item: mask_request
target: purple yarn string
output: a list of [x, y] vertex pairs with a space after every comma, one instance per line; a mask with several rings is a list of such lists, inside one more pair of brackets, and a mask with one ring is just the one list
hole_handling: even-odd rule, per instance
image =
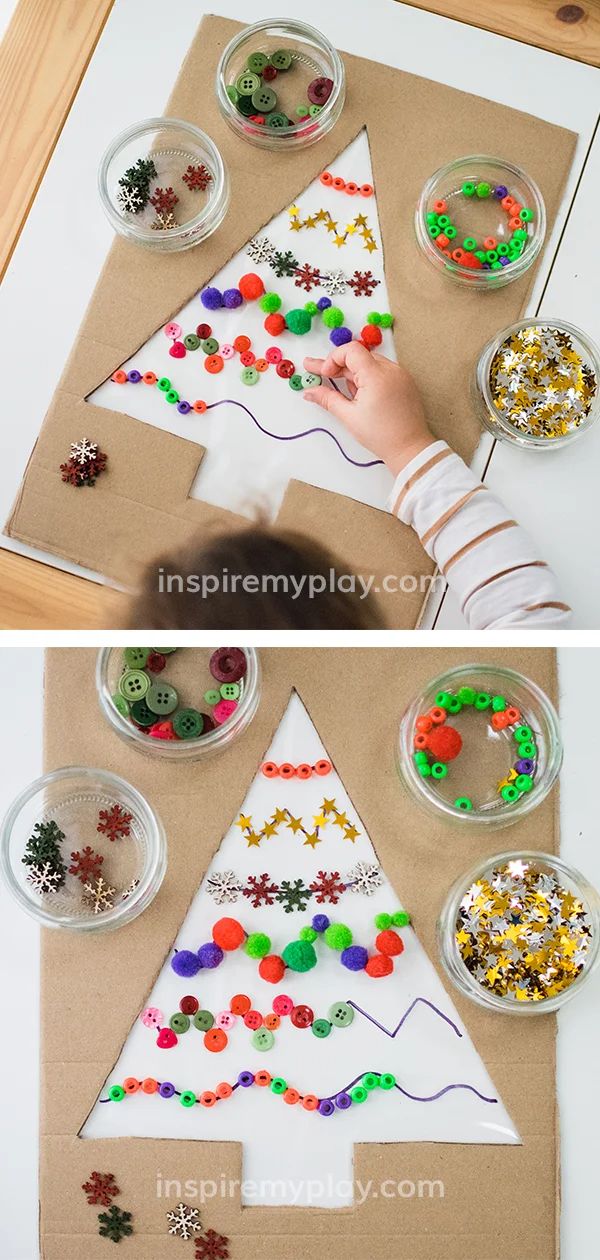
[[420, 1003], [424, 1004], [429, 1008], [450, 1026], [459, 1038], [463, 1036], [456, 1024], [430, 1001], [421, 997], [417, 997], [407, 1009], [404, 1013], [393, 1032], [391, 1032], [382, 1024], [366, 1011], [350, 999], [347, 1004], [352, 1007], [366, 1018], [390, 1038], [394, 1039], [413, 1009]]
[[[487, 1103], [494, 1104], [498, 1102], [498, 1098], [490, 1098], [482, 1094], [474, 1087], [465, 1083], [453, 1083], [449, 1084], [431, 1096], [418, 1096], [412, 1094], [397, 1083], [393, 1087], [412, 1101], [425, 1102], [431, 1102], [440, 1098], [450, 1091], [456, 1089], [464, 1089], [474, 1093], [479, 1099]], [[325, 1096], [328, 1101], [333, 1101], [339, 1092], [347, 1092], [355, 1085], [361, 1081], [365, 1074], [364, 1070], [341, 1090], [336, 1090], [331, 1096]], [[375, 1075], [381, 1076], [382, 1074], [371, 1069]]]
[[369, 468], [382, 465], [384, 461], [377, 459], [371, 461], [363, 462], [354, 459], [348, 455], [335, 435], [327, 428], [318, 426], [292, 435], [283, 435], [274, 433], [265, 428], [244, 404], [234, 399], [224, 399], [206, 405], [208, 410], [224, 405], [229, 404], [239, 407], [246, 413], [262, 433], [272, 438], [283, 442], [292, 441], [318, 433], [322, 433], [330, 437], [346, 461], [358, 468]]

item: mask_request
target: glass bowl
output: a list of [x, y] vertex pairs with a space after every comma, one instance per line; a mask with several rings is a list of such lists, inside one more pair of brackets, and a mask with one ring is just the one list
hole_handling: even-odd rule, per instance
[[[474, 155], [451, 162], [434, 173], [424, 186], [415, 213], [415, 227], [418, 244], [424, 255], [437, 269], [455, 280], [479, 289], [495, 289], [521, 277], [536, 259], [544, 241], [546, 222], [544, 203], [540, 192], [533, 180], [517, 167], [501, 159], [483, 155]], [[525, 221], [520, 216], [523, 209], [526, 213]]]
[[178, 251], [193, 247], [212, 234], [223, 221], [229, 201], [229, 178], [219, 151], [213, 141], [197, 127], [180, 119], [154, 118], [133, 125], [116, 137], [106, 150], [99, 167], [98, 182], [100, 198], [107, 217], [116, 231], [135, 243], [160, 251]]
[[[525, 1016], [545, 1014], [560, 1007], [580, 990], [598, 962], [600, 939], [600, 897], [584, 876], [557, 857], [541, 852], [519, 851], [497, 854], [474, 866], [455, 883], [450, 891], [438, 921], [437, 932], [442, 964], [450, 979], [463, 994], [479, 1004], [506, 1014]], [[565, 901], [559, 897], [557, 911], [564, 917], [559, 948], [555, 951], [552, 940], [557, 921], [543, 919], [551, 942], [539, 942], [540, 905], [546, 910], [546, 898], [556, 887], [555, 881], [572, 897], [567, 906], [573, 918], [564, 912]], [[475, 961], [480, 957], [489, 958], [490, 933], [488, 929], [489, 918], [494, 916], [496, 895], [500, 898], [500, 909], [492, 930], [492, 969]], [[573, 949], [572, 933], [584, 922], [589, 931], [582, 950]], [[533, 964], [524, 963], [525, 978], [521, 969], [522, 944], [533, 953], [540, 949], [546, 953]], [[539, 968], [542, 973], [541, 988], [554, 984], [559, 991], [535, 998], [532, 992], [541, 985], [534, 978]], [[507, 963], [501, 962], [496, 976], [494, 962], [505, 951], [509, 940], [513, 958]], [[473, 967], [482, 965], [483, 978], [477, 978], [463, 960], [462, 948]], [[483, 897], [492, 907], [479, 909], [477, 882], [483, 885]], [[564, 974], [554, 983], [563, 959], [574, 978]], [[539, 875], [542, 880], [533, 896], [526, 881], [536, 881]], [[581, 914], [576, 915], [573, 897], [581, 904]], [[510, 900], [509, 912], [505, 911], [502, 901], [507, 896]], [[525, 920], [526, 943], [519, 930]], [[504, 922], [514, 936], [504, 936]], [[526, 903], [520, 895], [529, 891], [529, 898]], [[534, 942], [529, 939], [530, 930], [534, 933]]]
[[312, 145], [332, 129], [340, 116], [345, 98], [345, 67], [340, 55], [322, 34], [302, 21], [267, 19], [246, 28], [233, 38], [224, 50], [217, 69], [216, 94], [222, 115], [237, 135], [261, 147], [281, 150]]
[[[598, 383], [600, 376], [600, 352], [586, 334], [562, 319], [527, 318], [503, 330], [484, 347], [477, 364], [473, 381], [476, 406], [482, 422], [494, 437], [528, 449], [545, 450], [559, 449], [590, 429], [600, 410]], [[519, 383], [528, 396], [527, 410], [537, 418], [534, 422], [523, 414], [523, 402], [512, 398], [510, 385]], [[538, 384], [537, 377], [540, 372], [545, 376], [544, 384]], [[546, 392], [548, 388], [554, 392], [549, 401]], [[570, 396], [569, 391], [575, 391], [575, 399]], [[572, 362], [573, 352], [578, 361]]]
[[534, 809], [548, 794], [558, 774], [563, 757], [558, 717], [547, 696], [530, 680], [510, 669], [476, 664], [457, 667], [430, 681], [422, 692], [414, 698], [401, 719], [396, 754], [399, 775], [416, 802], [436, 814], [465, 827], [477, 826], [496, 827], [509, 825]]
[[[166, 839], [162, 823], [145, 798], [130, 784], [110, 772], [84, 767], [66, 767], [40, 777], [23, 790], [8, 809], [0, 831], [0, 869], [9, 889], [21, 907], [44, 926], [92, 932], [114, 929], [133, 920], [150, 905], [160, 888], [167, 866]], [[51, 851], [58, 856], [64, 878], [51, 878], [57, 864], [50, 858], [47, 890], [36, 888], [27, 877], [37, 878], [37, 871], [22, 860], [37, 823], [47, 830], [52, 823], [57, 840]], [[92, 860], [102, 856], [101, 864]]]
[[[204, 758], [225, 749], [246, 730], [258, 709], [261, 687], [259, 658], [255, 649], [169, 648], [122, 648], [104, 647], [97, 656], [96, 681], [101, 710], [117, 734], [140, 751], [177, 762]], [[216, 650], [222, 653], [243, 651], [246, 664], [245, 673], [239, 677], [239, 669], [225, 657], [225, 668], [218, 672], [236, 678], [232, 684], [216, 680], [209, 669], [209, 661]], [[159, 687], [166, 684], [167, 698], [163, 705], [160, 696], [149, 714], [136, 708], [131, 687], [139, 687], [142, 702], [152, 686]], [[124, 683], [125, 673], [131, 671], [140, 678], [128, 684]], [[201, 734], [195, 735], [199, 712], [203, 718]], [[164, 729], [150, 736], [147, 732], [158, 724]], [[179, 738], [168, 728], [172, 722], [180, 732]], [[159, 670], [153, 658], [158, 655]]]

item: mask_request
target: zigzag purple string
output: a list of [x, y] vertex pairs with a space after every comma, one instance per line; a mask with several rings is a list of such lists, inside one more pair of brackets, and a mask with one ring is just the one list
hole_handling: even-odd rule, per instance
[[394, 1039], [413, 1009], [420, 1003], [427, 1006], [451, 1027], [460, 1039], [463, 1035], [453, 1021], [448, 1017], [430, 1001], [418, 996], [404, 1013], [393, 1032], [391, 1032], [382, 1024], [366, 1011], [349, 998], [347, 1004], [352, 1007], [392, 1039]]
[[240, 407], [250, 418], [261, 432], [273, 439], [286, 442], [295, 440], [318, 433], [323, 433], [331, 438], [346, 461], [358, 468], [367, 468], [382, 465], [383, 461], [378, 459], [362, 462], [354, 459], [346, 453], [336, 436], [328, 429], [324, 427], [316, 427], [291, 435], [283, 435], [274, 433], [265, 428], [244, 404], [234, 399], [224, 399], [207, 404], [207, 410], [227, 404]]

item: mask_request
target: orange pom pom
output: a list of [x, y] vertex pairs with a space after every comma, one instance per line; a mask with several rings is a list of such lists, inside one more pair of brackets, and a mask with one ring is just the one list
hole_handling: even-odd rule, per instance
[[232, 951], [240, 947], [246, 938], [246, 934], [240, 923], [236, 919], [225, 917], [216, 922], [212, 931], [213, 940], [219, 947], [225, 951]]
[[282, 333], [286, 328], [286, 321], [284, 316], [279, 313], [269, 313], [264, 320], [264, 328], [271, 336], [276, 336]]
[[264, 294], [265, 290], [263, 282], [259, 275], [253, 273], [249, 273], [241, 277], [238, 283], [238, 288], [245, 300], [250, 301], [256, 300]]
[[277, 955], [269, 955], [261, 959], [258, 970], [261, 977], [265, 980], [272, 983], [277, 983], [282, 979], [285, 972], [285, 965], [282, 958]]
[[393, 970], [393, 963], [390, 957], [382, 954], [377, 954], [370, 958], [367, 963], [365, 969], [366, 973], [373, 978], [379, 978], [389, 975]]
[[381, 330], [377, 325], [371, 324], [366, 324], [361, 331], [361, 339], [364, 345], [368, 348], [372, 348], [381, 344], [382, 340], [382, 334]]
[[375, 945], [381, 954], [385, 955], [389, 958], [398, 956], [404, 951], [404, 945], [402, 939], [394, 929], [387, 929], [380, 932], [376, 938]]

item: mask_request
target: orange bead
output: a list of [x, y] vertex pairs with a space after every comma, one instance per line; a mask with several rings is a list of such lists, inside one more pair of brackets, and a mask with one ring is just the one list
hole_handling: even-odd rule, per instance
[[302, 1107], [307, 1110], [312, 1111], [316, 1110], [318, 1108], [319, 1100], [314, 1094], [308, 1094], [303, 1097], [302, 1102]]
[[371, 197], [374, 193], [374, 189], [370, 184], [366, 183], [361, 186], [359, 190], [361, 196], [365, 197]]
[[283, 1094], [283, 1101], [289, 1105], [293, 1105], [298, 1103], [300, 1098], [298, 1091], [292, 1088], [287, 1088]]
[[332, 182], [332, 186], [335, 190], [342, 191], [346, 188], [346, 182], [340, 177], [335, 177]]
[[130, 1077], [123, 1082], [123, 1087], [126, 1094], [132, 1094], [138, 1092], [141, 1086], [141, 1084], [136, 1078]]
[[446, 212], [447, 208], [447, 204], [445, 200], [441, 199], [434, 202], [433, 209], [436, 214], [442, 214]]
[[521, 713], [519, 709], [514, 706], [510, 706], [505, 711], [510, 725], [514, 724], [519, 721], [521, 717]]
[[307, 763], [302, 763], [296, 767], [296, 777], [302, 780], [308, 780], [312, 775], [312, 766]]
[[314, 769], [316, 774], [320, 776], [324, 776], [331, 772], [332, 767], [332, 763], [325, 759], [321, 759], [315, 763]]
[[509, 722], [506, 711], [502, 711], [492, 715], [491, 723], [494, 730], [499, 731], [505, 729], [509, 724]]
[[295, 776], [296, 772], [296, 767], [289, 763], [282, 763], [279, 768], [279, 772], [280, 776], [284, 779], [289, 779]]
[[519, 216], [521, 211], [523, 207], [522, 203], [518, 203], [515, 199], [511, 208], [513, 216]]
[[415, 725], [418, 732], [427, 734], [431, 730], [433, 723], [431, 717], [428, 715], [422, 715], [417, 718]]
[[462, 247], [456, 247], [451, 254], [452, 259], [457, 263], [462, 264], [465, 256], [465, 253]]
[[440, 235], [436, 238], [435, 243], [439, 249], [444, 250], [449, 244], [449, 239], [444, 233], [440, 233]]
[[509, 228], [514, 231], [517, 230], [522, 229], [526, 226], [519, 217], [514, 217], [509, 220]]
[[515, 200], [512, 196], [508, 195], [502, 199], [501, 204], [502, 208], [507, 211], [512, 211], [512, 208], [515, 204]]
[[415, 736], [414, 743], [414, 748], [417, 750], [425, 750], [428, 745], [428, 739], [426, 733], [420, 733]]
[[270, 1085], [272, 1079], [271, 1075], [267, 1070], [263, 1069], [256, 1073], [254, 1080], [255, 1084], [262, 1087], [266, 1087]]
[[122, 370], [117, 370], [113, 375], [111, 379], [116, 383], [123, 384], [127, 382], [127, 374]]
[[210, 1091], [204, 1091], [200, 1096], [199, 1100], [201, 1105], [209, 1108], [215, 1105], [217, 1100], [217, 1094]]
[[148, 1094], [152, 1094], [157, 1091], [158, 1087], [158, 1082], [153, 1078], [145, 1078], [141, 1084], [141, 1088], [144, 1093]]
[[203, 414], [207, 409], [207, 405], [205, 401], [201, 400], [198, 400], [194, 402], [192, 409], [195, 413], [199, 414]]
[[444, 708], [435, 706], [429, 711], [429, 715], [434, 725], [440, 725], [445, 722], [447, 714]]
[[320, 178], [320, 182], [326, 186], [332, 185], [333, 181], [333, 177], [330, 172], [326, 171], [321, 174]]
[[264, 1024], [266, 1028], [272, 1031], [276, 1030], [280, 1025], [280, 1018], [276, 1013], [267, 1014], [264, 1018]]
[[359, 191], [359, 187], [356, 183], [352, 181], [348, 181], [345, 186], [345, 190], [346, 194], [352, 196], [356, 195]]
[[225, 1081], [217, 1085], [215, 1092], [218, 1099], [228, 1099], [232, 1094], [233, 1090], [231, 1085]]
[[279, 768], [277, 764], [273, 762], [264, 762], [261, 767], [261, 771], [265, 777], [270, 778], [278, 777], [279, 773]]
[[142, 379], [145, 384], [149, 385], [156, 385], [158, 377], [152, 372], [148, 372], [143, 375]]
[[495, 250], [497, 246], [497, 240], [493, 236], [489, 236], [484, 238], [483, 245], [485, 250]]

